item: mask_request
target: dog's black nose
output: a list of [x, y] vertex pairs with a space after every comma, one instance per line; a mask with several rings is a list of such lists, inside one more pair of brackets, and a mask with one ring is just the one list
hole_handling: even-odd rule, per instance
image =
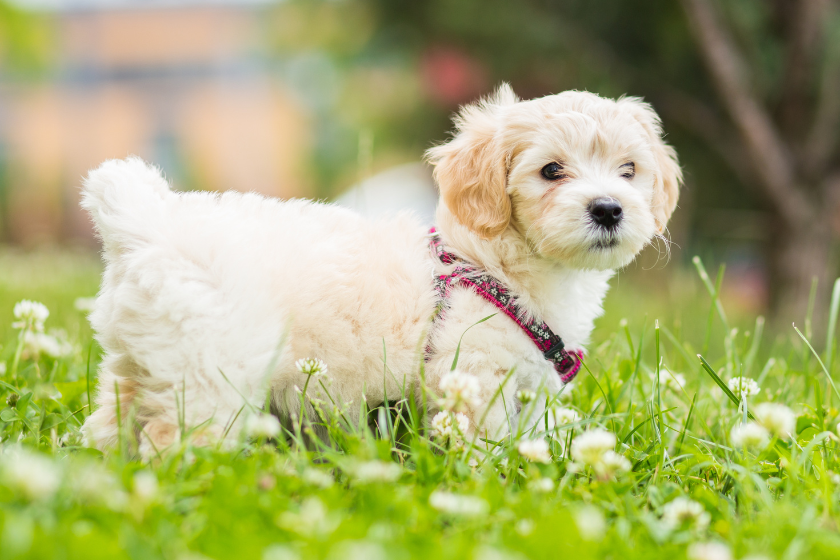
[[621, 204], [616, 200], [612, 198], [599, 198], [591, 201], [589, 207], [589, 212], [595, 222], [604, 227], [609, 228], [613, 227], [621, 221], [623, 214]]

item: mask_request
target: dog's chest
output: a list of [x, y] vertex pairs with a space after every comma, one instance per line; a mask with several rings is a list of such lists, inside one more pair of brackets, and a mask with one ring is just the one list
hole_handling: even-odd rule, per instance
[[567, 348], [584, 348], [588, 343], [595, 321], [603, 312], [603, 300], [609, 288], [608, 282], [614, 271], [566, 271], [558, 274], [556, 278], [541, 291], [534, 294], [536, 306], [543, 319], [564, 341]]

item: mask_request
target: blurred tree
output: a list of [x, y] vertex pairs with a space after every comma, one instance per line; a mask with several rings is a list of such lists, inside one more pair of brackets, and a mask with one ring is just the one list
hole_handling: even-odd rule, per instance
[[[681, 0], [698, 50], [702, 56], [716, 93], [717, 101], [734, 130], [727, 132], [739, 156], [732, 159], [732, 164], [746, 179], [745, 183], [760, 193], [773, 217], [774, 245], [768, 255], [776, 284], [780, 287], [778, 304], [786, 314], [802, 308], [807, 301], [812, 278], [817, 277], [824, 287], [835, 277], [837, 264], [834, 249], [838, 235], [837, 216], [840, 205], [840, 25], [837, 2], [829, 0], [792, 0], [750, 1], [719, 5], [709, 0]], [[822, 289], [820, 301], [824, 304], [827, 291]]]
[[764, 247], [774, 309], [786, 317], [801, 316], [806, 306], [813, 276], [820, 278], [819, 302], [825, 302], [829, 282], [836, 274], [837, 211], [840, 200], [840, 23], [837, 0], [682, 0], [678, 3], [667, 0], [528, 0], [517, 2], [498, 0], [433, 0], [426, 2], [370, 0], [381, 20], [378, 35], [390, 37], [392, 46], [415, 53], [426, 87], [434, 89], [428, 97], [447, 112], [503, 79], [511, 82], [523, 98], [569, 89], [587, 89], [607, 96], [640, 95], [650, 100], [663, 118], [671, 142], [677, 147], [698, 205], [762, 209], [768, 217]]

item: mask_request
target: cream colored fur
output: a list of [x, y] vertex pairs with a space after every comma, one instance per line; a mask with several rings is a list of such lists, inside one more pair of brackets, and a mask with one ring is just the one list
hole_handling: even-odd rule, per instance
[[[419, 369], [427, 341], [434, 352], [426, 367], [426, 384], [433, 392], [450, 366], [459, 340], [469, 326], [498, 310], [466, 288], [454, 288], [444, 320], [431, 326], [436, 300], [431, 277], [448, 271], [429, 254], [427, 231], [408, 213], [380, 222], [367, 221], [347, 209], [300, 200], [282, 201], [251, 194], [173, 193], [159, 171], [136, 158], [107, 161], [85, 179], [82, 205], [88, 210], [102, 239], [106, 269], [91, 322], [106, 353], [99, 374], [98, 409], [84, 425], [89, 440], [103, 450], [118, 441], [116, 391], [125, 417], [131, 410], [141, 434], [141, 453], [148, 456], [178, 439], [181, 425], [200, 426], [199, 442], [218, 439], [243, 406], [243, 395], [255, 407], [261, 407], [269, 390], [273, 409], [287, 422], [299, 414], [299, 388], [307, 379], [293, 365], [298, 358], [317, 357], [329, 364], [329, 391], [355, 422], [362, 397], [372, 406], [420, 387]], [[571, 349], [585, 347], [614, 269], [626, 265], [664, 226], [676, 203], [680, 174], [673, 150], [662, 142], [657, 116], [638, 99], [607, 100], [590, 93], [570, 92], [522, 102], [504, 85], [494, 96], [460, 111], [453, 140], [428, 151], [442, 195], [436, 219], [446, 247], [506, 282], [528, 313], [542, 317]], [[459, 370], [479, 376], [483, 404], [467, 411], [473, 431], [484, 416], [483, 434], [499, 438], [518, 417], [517, 389], [559, 391], [562, 385], [556, 372], [515, 322], [500, 314], [468, 331], [461, 344]], [[594, 228], [586, 210], [590, 200], [606, 195], [620, 200], [626, 213], [611, 248], [596, 247], [605, 235]], [[543, 165], [561, 161], [568, 177], [551, 183], [539, 175]], [[637, 174], [631, 181], [621, 177], [619, 167], [632, 160]], [[490, 400], [511, 368], [516, 371], [494, 403]], [[307, 394], [326, 399], [319, 385], [312, 383]], [[227, 437], [238, 437], [242, 414]]]

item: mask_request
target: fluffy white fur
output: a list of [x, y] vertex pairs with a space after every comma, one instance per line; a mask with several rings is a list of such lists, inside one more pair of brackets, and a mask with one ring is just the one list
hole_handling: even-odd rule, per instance
[[[136, 158], [105, 162], [85, 179], [82, 206], [88, 210], [103, 241], [106, 270], [91, 321], [106, 354], [99, 373], [98, 409], [85, 424], [86, 435], [103, 450], [117, 443], [117, 389], [124, 421], [133, 415], [145, 456], [167, 447], [180, 436], [181, 414], [187, 427], [198, 427], [199, 439], [208, 442], [221, 436], [243, 406], [243, 396], [260, 408], [269, 390], [273, 409], [285, 422], [299, 414], [299, 393], [307, 378], [293, 366], [297, 358], [318, 357], [329, 365], [329, 392], [354, 422], [362, 397], [372, 406], [418, 388], [423, 349], [429, 343], [434, 356], [426, 366], [426, 385], [435, 392], [467, 327], [498, 310], [466, 288], [454, 288], [443, 322], [430, 323], [436, 304], [431, 275], [448, 271], [429, 252], [427, 231], [407, 213], [382, 222], [368, 222], [347, 209], [300, 200], [281, 201], [250, 194], [173, 193], [159, 171]], [[542, 317], [570, 348], [582, 348], [587, 342], [614, 268], [626, 265], [664, 227], [676, 203], [680, 173], [673, 150], [661, 141], [658, 119], [650, 107], [636, 99], [608, 100], [589, 93], [571, 92], [520, 102], [506, 85], [492, 97], [461, 109], [452, 141], [428, 151], [442, 195], [436, 218], [446, 247], [490, 272], [509, 286], [527, 312]], [[514, 393], [521, 389], [559, 391], [562, 383], [549, 362], [513, 321], [499, 314], [467, 332], [461, 344], [459, 368], [480, 378], [482, 405], [466, 411], [472, 431], [483, 416], [482, 434], [497, 438], [508, 430], [508, 417], [519, 409]], [[625, 218], [612, 234], [595, 227], [587, 210], [590, 201], [606, 195], [622, 202]], [[539, 172], [549, 162], [562, 163], [565, 176], [549, 182]], [[487, 406], [509, 369], [516, 370], [498, 400]], [[622, 164], [635, 163], [636, 177], [622, 178]], [[325, 399], [319, 384], [312, 383], [307, 394]], [[243, 414], [227, 433], [237, 437]]]

